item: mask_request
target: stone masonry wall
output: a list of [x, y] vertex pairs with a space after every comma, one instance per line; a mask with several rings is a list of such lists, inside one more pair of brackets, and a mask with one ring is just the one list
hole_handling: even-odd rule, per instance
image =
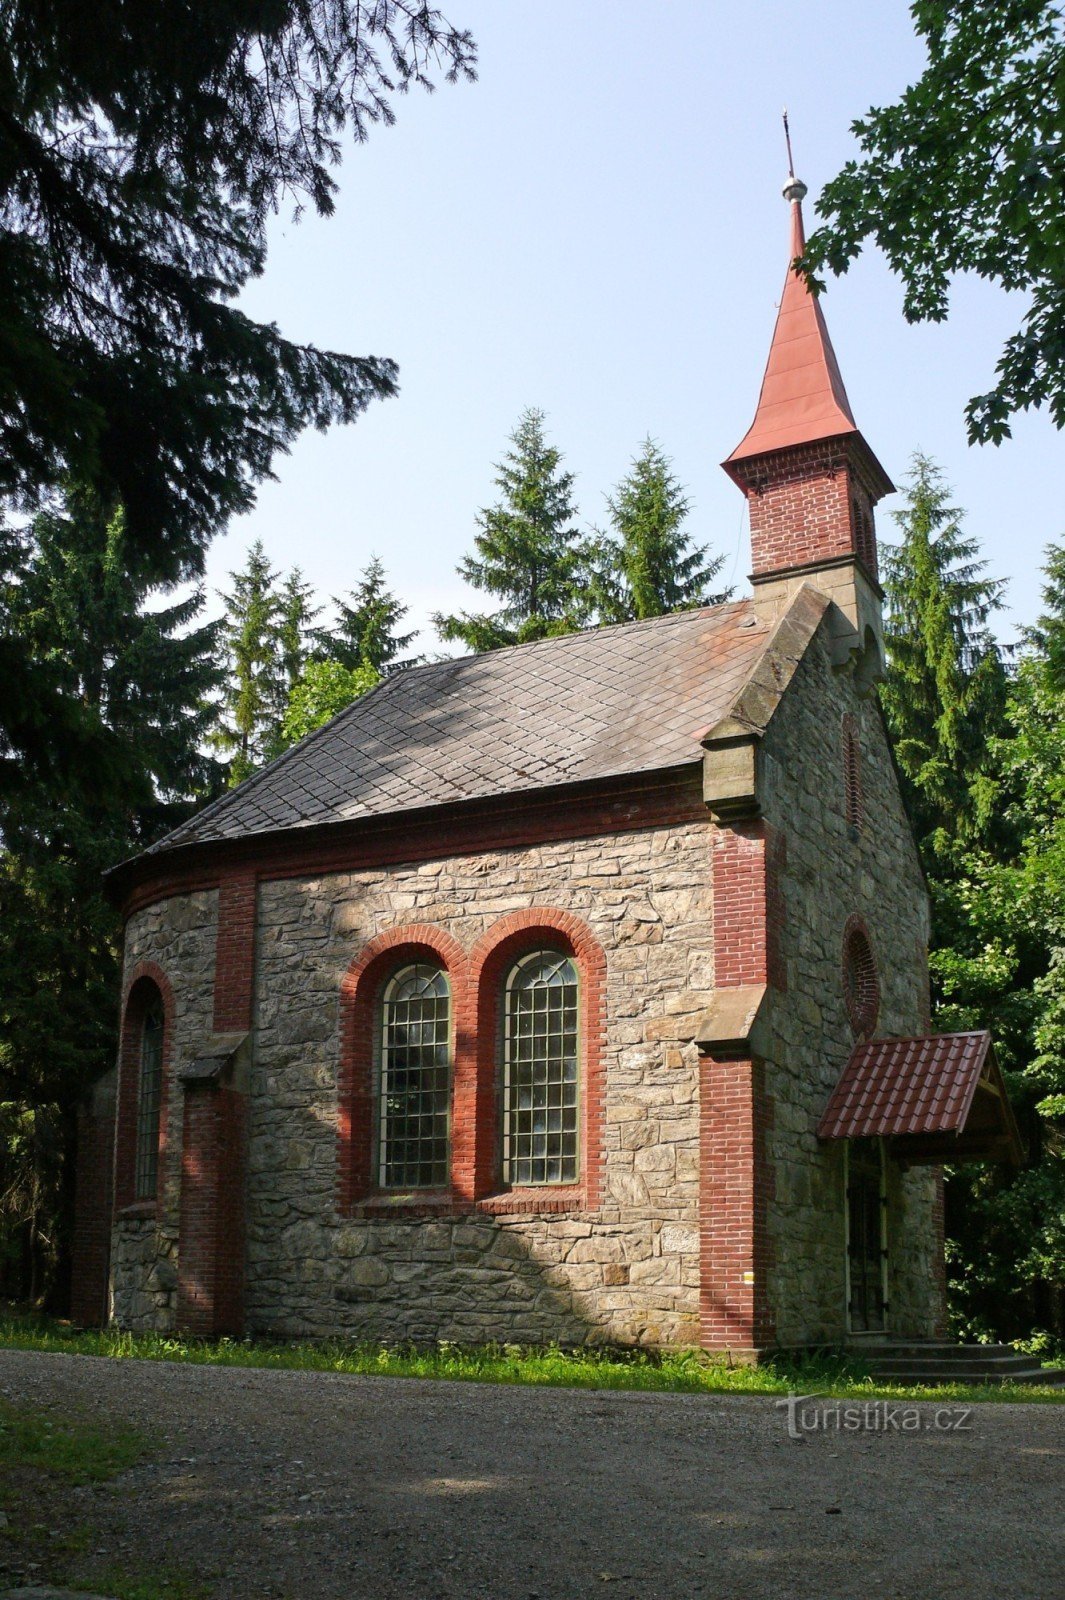
[[[926, 945], [929, 925], [926, 894], [876, 699], [857, 697], [852, 672], [832, 670], [823, 623], [764, 738], [760, 788], [766, 818], [786, 837], [779, 886], [783, 901], [782, 948], [788, 993], [773, 996], [767, 1088], [774, 1105], [769, 1147], [776, 1175], [769, 1218], [772, 1258], [770, 1285], [778, 1341], [785, 1345], [840, 1341], [846, 1334], [843, 1145], [819, 1143], [813, 1130], [855, 1041], [844, 1002], [842, 948], [845, 923], [857, 913], [869, 928], [881, 989], [879, 1034], [917, 1034], [927, 1027]], [[934, 1178], [928, 1169], [901, 1170], [888, 1160], [889, 1328], [898, 1335], [932, 1334], [937, 1317], [933, 1214]], [[843, 718], [850, 712], [859, 743], [863, 817], [857, 836], [847, 827]]]
[[[476, 1340], [696, 1343], [698, 1335], [698, 1066], [695, 1046], [680, 1042], [707, 1001], [712, 981], [711, 824], [694, 823], [395, 868], [264, 883], [260, 886], [256, 991], [256, 1042], [250, 1101], [247, 1319], [250, 1330], [280, 1335]], [[588, 924], [607, 955], [603, 1195], [597, 1210], [548, 1215], [469, 1215], [414, 1218], [402, 1204], [385, 1217], [339, 1218], [336, 1211], [338, 1004], [342, 976], [368, 939], [404, 924], [431, 923], [447, 930], [466, 951], [502, 916], [537, 905], [575, 914]]]
[[178, 1069], [212, 1027], [212, 1017], [218, 892], [202, 891], [164, 899], [134, 914], [126, 926], [124, 972], [127, 976], [142, 961], [154, 962], [171, 981], [174, 1003], [164, 1138], [162, 1201], [159, 1210], [139, 1205], [115, 1217], [111, 1271], [111, 1320], [120, 1326], [170, 1331], [174, 1325], [177, 1266], [183, 1096], [175, 1081]]

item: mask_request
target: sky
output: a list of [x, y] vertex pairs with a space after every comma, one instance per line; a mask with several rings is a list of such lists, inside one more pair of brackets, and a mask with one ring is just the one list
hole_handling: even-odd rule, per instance
[[[744, 593], [750, 561], [744, 498], [719, 467], [752, 418], [789, 256], [781, 107], [789, 108], [797, 172], [808, 185], [807, 232], [819, 190], [857, 150], [849, 125], [871, 105], [892, 101], [920, 73], [923, 56], [903, 0], [810, 0], [802, 6], [767, 0], [445, 0], [449, 20], [472, 30], [480, 49], [479, 81], [401, 98], [396, 122], [344, 156], [334, 217], [275, 218], [266, 271], [244, 294], [244, 308], [295, 339], [354, 354], [390, 355], [400, 363], [400, 395], [375, 404], [353, 425], [303, 434], [249, 512], [214, 542], [208, 558], [210, 602], [256, 538], [281, 570], [297, 565], [323, 597], [346, 591], [375, 552], [422, 633], [418, 649], [439, 649], [428, 620], [434, 610], [492, 609], [454, 573], [476, 532], [476, 510], [495, 501], [494, 468], [524, 407], [543, 408], [549, 435], [574, 473], [582, 523], [604, 526], [604, 500], [648, 434], [662, 445], [691, 498], [690, 532], [726, 558], [722, 575]], [[1004, 638], [1038, 613], [1042, 549], [1065, 531], [1058, 505], [1062, 439], [1043, 412], [1019, 418], [1003, 446], [968, 447], [962, 411], [969, 396], [989, 389], [1001, 345], [1018, 323], [1024, 303], [977, 279], [958, 282], [946, 325], [910, 327], [901, 316], [901, 288], [876, 251], [867, 251], [842, 279], [832, 280], [822, 303], [858, 425], [897, 484], [918, 448], [940, 463], [995, 576], [1009, 579], [1008, 608], [997, 625]], [[878, 508], [879, 531], [891, 538], [893, 497]]]

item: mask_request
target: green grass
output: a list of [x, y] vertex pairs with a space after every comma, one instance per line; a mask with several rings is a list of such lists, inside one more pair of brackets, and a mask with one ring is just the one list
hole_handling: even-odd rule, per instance
[[71, 1484], [85, 1484], [106, 1481], [134, 1464], [143, 1455], [144, 1443], [133, 1429], [112, 1426], [104, 1427], [66, 1417], [57, 1420], [35, 1409], [0, 1402], [0, 1467], [31, 1467], [58, 1476]]
[[[7, 1519], [0, 1528], [0, 1551], [9, 1546], [25, 1561], [35, 1558], [29, 1570], [83, 1590], [105, 1593], [117, 1600], [207, 1600], [212, 1591], [180, 1570], [155, 1570], [137, 1563], [101, 1563], [90, 1554], [99, 1537], [90, 1522], [71, 1520], [69, 1486], [99, 1484], [115, 1478], [141, 1460], [149, 1452], [149, 1441], [124, 1424], [101, 1424], [67, 1415], [57, 1417], [36, 1407], [0, 1401], [0, 1505]], [[46, 1519], [40, 1522], [26, 1515], [29, 1510]]]
[[175, 1572], [156, 1574], [131, 1574], [127, 1568], [106, 1565], [93, 1567], [91, 1579], [93, 1587], [114, 1600], [205, 1600], [214, 1590], [196, 1580]]
[[291, 1344], [229, 1340], [211, 1342], [107, 1330], [79, 1332], [62, 1323], [42, 1318], [0, 1318], [0, 1347], [81, 1354], [111, 1358], [185, 1362], [201, 1364], [523, 1385], [673, 1393], [783, 1395], [798, 1390], [848, 1398], [886, 1397], [895, 1399], [1065, 1403], [1065, 1387], [954, 1385], [933, 1388], [875, 1384], [859, 1360], [851, 1356], [826, 1355], [795, 1360], [779, 1358], [756, 1367], [735, 1366], [692, 1352], [595, 1351], [505, 1346], [470, 1347], [442, 1344], [427, 1349], [333, 1342]]

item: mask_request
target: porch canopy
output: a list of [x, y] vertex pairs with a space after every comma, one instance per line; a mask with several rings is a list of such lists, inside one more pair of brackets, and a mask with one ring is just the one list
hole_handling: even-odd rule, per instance
[[908, 1038], [876, 1039], [855, 1046], [816, 1129], [819, 1139], [889, 1138], [892, 1153], [904, 1162], [935, 1165], [963, 1161], [1005, 1161], [1018, 1165], [1022, 1157], [1022, 1143], [987, 1031]]

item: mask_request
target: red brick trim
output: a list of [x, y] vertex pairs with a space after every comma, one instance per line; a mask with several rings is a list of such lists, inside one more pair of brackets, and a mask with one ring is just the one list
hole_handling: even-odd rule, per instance
[[[476, 1053], [471, 1116], [476, 1139], [463, 1167], [456, 1171], [456, 1191], [464, 1197], [484, 1202], [484, 1209], [515, 1213], [593, 1208], [599, 1204], [602, 1184], [606, 1022], [606, 957], [601, 945], [586, 923], [574, 914], [546, 907], [535, 907], [502, 916], [474, 946], [469, 959], [469, 992], [476, 997]], [[501, 1185], [498, 1087], [502, 986], [506, 970], [520, 954], [542, 943], [564, 949], [576, 962], [580, 978], [581, 1112], [580, 1183], [576, 1186], [503, 1189]]]
[[[700, 1342], [705, 1348], [756, 1351], [771, 1345], [775, 1333], [767, 1283], [771, 1259], [768, 1214], [775, 1176], [767, 1149], [774, 1107], [766, 1089], [764, 1064], [756, 1059], [707, 1056], [700, 1061]], [[768, 983], [785, 990], [783, 873], [786, 865], [786, 838], [761, 820], [720, 827], [713, 840], [712, 869], [714, 920], [715, 984], [719, 988]]]
[[[186, 1084], [184, 1094], [178, 1268], [177, 1323], [182, 1332], [213, 1336], [243, 1331], [243, 1302], [245, 1273], [247, 1097], [243, 1089], [230, 1084]], [[253, 1025], [253, 1003], [257, 882], [253, 871], [233, 870], [223, 874], [219, 882], [213, 1004], [213, 1028], [218, 1033], [247, 1032]]]
[[393, 817], [250, 835], [236, 840], [214, 841], [139, 858], [110, 877], [109, 892], [121, 904], [124, 916], [174, 895], [214, 889], [227, 874], [244, 874], [267, 880], [359, 870], [532, 845], [558, 839], [575, 839], [706, 819], [701, 765], [695, 763], [632, 780], [568, 786], [542, 793], [432, 808]]
[[768, 1157], [767, 1138], [772, 1119], [772, 1102], [766, 1092], [763, 1063], [750, 1059], [720, 1059], [704, 1056], [700, 1064], [700, 1135], [701, 1167], [700, 1212], [700, 1342], [705, 1349], [762, 1350], [774, 1343], [775, 1329], [768, 1293], [768, 1272], [772, 1262], [767, 1212], [773, 1189], [773, 1169]]
[[99, 1080], [78, 1110], [75, 1174], [75, 1203], [70, 1315], [75, 1324], [88, 1327], [104, 1326], [108, 1315], [108, 1290], [113, 1200], [113, 1168], [115, 1148], [116, 1073], [112, 1071]]
[[377, 1001], [383, 983], [395, 968], [410, 961], [436, 959], [446, 969], [451, 987], [453, 1048], [452, 1099], [452, 1168], [454, 1172], [458, 1153], [470, 1138], [464, 1092], [460, 1084], [460, 1063], [471, 1054], [467, 993], [465, 952], [449, 932], [432, 924], [412, 924], [388, 930], [370, 940], [342, 978], [340, 1002], [340, 1051], [338, 1069], [337, 1207], [341, 1214], [352, 1214], [353, 1208], [373, 1195], [372, 1169], [374, 1125], [373, 1084], [374, 1039]]
[[180, 1332], [203, 1336], [235, 1335], [243, 1332], [245, 1213], [245, 1153], [247, 1133], [247, 1095], [230, 1086], [186, 1084], [184, 1097], [177, 1303], [177, 1325]]
[[874, 483], [864, 448], [858, 436], [839, 436], [795, 446], [736, 463], [735, 475], [747, 498], [750, 517], [753, 577], [757, 579], [843, 557], [855, 557], [874, 582], [878, 579], [873, 507], [885, 490], [886, 482]]
[[135, 1195], [136, 1144], [140, 1065], [141, 1031], [145, 1014], [153, 998], [153, 987], [162, 1002], [164, 1021], [160, 1101], [158, 1175], [155, 1205], [159, 1203], [164, 1191], [167, 1148], [167, 1123], [170, 1093], [172, 1037], [175, 1006], [172, 987], [165, 973], [153, 961], [140, 961], [127, 974], [123, 998], [120, 1039], [116, 1125], [114, 1201], [116, 1212], [135, 1204], [139, 1206], [152, 1204]]
[[863, 917], [856, 913], [850, 916], [845, 925], [842, 943], [841, 966], [844, 999], [850, 1024], [857, 1039], [869, 1039], [875, 1031], [881, 1005], [881, 990], [874, 947], [871, 935]]
[[713, 837], [711, 866], [713, 891], [715, 987], [724, 988], [768, 982], [783, 992], [787, 988], [783, 943], [785, 908], [781, 882], [786, 866], [786, 836], [759, 820], [718, 827]]
[[246, 1032], [252, 1027], [257, 889], [256, 874], [243, 871], [228, 873], [220, 879], [217, 919], [213, 1025], [216, 1032]]

